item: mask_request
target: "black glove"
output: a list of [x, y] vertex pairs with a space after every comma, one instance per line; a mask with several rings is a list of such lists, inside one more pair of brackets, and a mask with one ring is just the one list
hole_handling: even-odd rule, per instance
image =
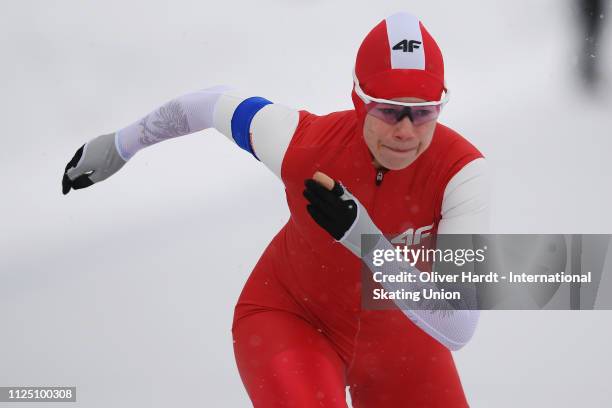
[[357, 204], [353, 198], [338, 181], [335, 181], [333, 189], [329, 190], [317, 182], [313, 179], [306, 179], [305, 184], [304, 197], [310, 202], [307, 206], [307, 210], [316, 223], [332, 235], [336, 240], [340, 240], [352, 226], [357, 216]]
[[82, 156], [83, 150], [85, 145], [82, 145], [76, 152], [72, 158], [68, 163], [65, 168], [62, 180], [62, 192], [65, 196], [69, 192], [71, 188], [76, 190], [87, 187], [95, 183], [89, 178], [89, 174], [83, 174], [72, 180], [68, 177], [67, 172], [70, 168], [76, 167], [78, 163]]
[[114, 134], [108, 134], [106, 135], [98, 136], [79, 148], [66, 166], [62, 180], [62, 191], [65, 196], [69, 192], [71, 188], [76, 190], [87, 187], [106, 179], [119, 170], [126, 162], [120, 155], [116, 147]]

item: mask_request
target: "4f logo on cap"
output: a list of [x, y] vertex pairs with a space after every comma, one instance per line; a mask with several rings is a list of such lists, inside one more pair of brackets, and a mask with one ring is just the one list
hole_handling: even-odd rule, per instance
[[404, 39], [391, 48], [394, 50], [400, 50], [404, 52], [409, 52], [413, 53], [414, 49], [418, 49], [422, 43], [421, 41], [413, 40], [407, 41], [409, 40]]

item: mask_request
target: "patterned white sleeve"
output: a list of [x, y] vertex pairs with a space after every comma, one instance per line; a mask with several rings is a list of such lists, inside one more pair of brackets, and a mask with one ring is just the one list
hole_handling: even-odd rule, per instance
[[218, 86], [183, 95], [170, 101], [141, 119], [115, 133], [115, 143], [120, 156], [127, 161], [143, 148], [162, 141], [214, 127], [233, 142], [259, 159], [279, 177], [283, 157], [299, 121], [299, 112], [279, 104], [275, 104], [262, 97], [246, 97], [226, 86]]
[[[458, 350], [467, 344], [475, 331], [479, 316], [479, 311], [474, 309], [475, 294], [471, 287], [463, 286], [459, 288], [462, 292], [462, 298], [460, 307], [455, 307], [444, 300], [438, 300], [417, 308], [409, 301], [398, 299], [394, 299], [395, 304], [413, 323], [450, 350]], [[397, 248], [386, 238], [372, 221], [369, 215], [361, 203], [351, 195], [351, 199], [355, 200], [358, 206], [358, 215], [355, 224], [339, 242], [361, 259], [372, 273], [378, 272], [385, 276], [395, 276], [403, 272], [410, 272], [417, 275], [421, 272], [415, 267], [395, 262], [386, 262], [382, 265], [376, 265], [373, 256], [378, 251], [393, 251]], [[421, 282], [409, 283], [396, 283], [392, 281], [383, 280], [382, 286], [385, 290], [393, 292], [402, 290], [409, 291], [437, 290], [436, 285]], [[362, 248], [361, 234], [371, 234], [375, 242], [370, 242], [368, 248]]]
[[[489, 225], [489, 182], [485, 159], [476, 159], [465, 166], [450, 180], [445, 189], [442, 206], [442, 218], [438, 227], [438, 234], [464, 234], [487, 233]], [[396, 304], [411, 321], [450, 350], [458, 350], [468, 343], [475, 331], [481, 313], [476, 308], [474, 288], [464, 285], [459, 288], [462, 292], [462, 304], [457, 309], [441, 300], [432, 303], [431, 307], [415, 308], [408, 302], [401, 300], [393, 300]], [[396, 247], [384, 237], [367, 212], [357, 199], [351, 196], [358, 204], [358, 213], [356, 221], [340, 242], [357, 256], [362, 258], [372, 272], [378, 271], [385, 275], [394, 275], [407, 270], [405, 266], [400, 267], [396, 262], [386, 263], [380, 266], [374, 265], [372, 256], [375, 251], [393, 251]], [[436, 289], [435, 284], [419, 283], [410, 284], [402, 283], [385, 282], [381, 284], [387, 291]], [[361, 234], [376, 234], [380, 237], [367, 248], [361, 248]], [[408, 272], [412, 272], [418, 275], [420, 271], [415, 267], [410, 267]]]
[[[454, 285], [448, 285], [444, 288], [461, 292], [461, 300], [452, 302], [445, 300], [428, 300], [422, 299], [417, 308], [412, 300], [394, 299], [395, 304], [404, 314], [409, 319], [417, 326], [450, 350], [455, 351], [466, 345], [474, 334], [479, 318], [479, 310], [474, 310], [476, 306], [476, 294], [473, 285], [458, 284]], [[380, 272], [382, 276], [397, 276], [403, 272], [408, 272], [417, 276], [421, 273], [419, 269], [406, 263], [392, 262], [387, 262], [380, 266], [374, 265], [374, 257], [375, 251], [395, 251], [396, 247], [385, 238], [381, 236], [376, 244], [366, 253], [362, 255], [362, 259], [372, 273]], [[390, 292], [403, 291], [424, 293], [428, 290], [439, 291], [440, 287], [435, 283], [422, 282], [418, 280], [412, 283], [397, 283], [392, 280], [384, 280], [381, 284], [384, 289]]]
[[215, 108], [220, 97], [232, 88], [226, 86], [218, 86], [189, 93], [176, 98], [166, 103], [143, 118], [116, 132], [115, 139], [117, 149], [122, 158], [127, 161], [143, 148], [171, 138], [182, 136], [212, 127]]

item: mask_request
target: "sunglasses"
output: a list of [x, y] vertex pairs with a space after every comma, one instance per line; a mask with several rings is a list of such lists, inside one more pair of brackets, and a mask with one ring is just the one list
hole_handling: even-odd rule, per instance
[[414, 126], [419, 126], [437, 119], [443, 106], [449, 101], [450, 93], [445, 85], [443, 97], [439, 101], [423, 102], [405, 102], [376, 98], [367, 95], [361, 88], [358, 80], [354, 71], [353, 74], [356, 95], [364, 102], [367, 113], [392, 125], [399, 123], [404, 117], [408, 117]]
[[441, 106], [403, 106], [393, 105], [385, 103], [372, 102], [366, 105], [366, 110], [368, 114], [377, 118], [391, 125], [394, 125], [400, 122], [403, 118], [408, 117], [414, 126], [419, 126], [437, 119], [440, 113]]

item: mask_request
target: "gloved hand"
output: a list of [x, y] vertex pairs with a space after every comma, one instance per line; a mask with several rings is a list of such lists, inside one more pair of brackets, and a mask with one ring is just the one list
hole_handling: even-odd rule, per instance
[[[307, 210], [315, 222], [327, 231], [334, 238], [354, 253], [358, 257], [362, 256], [361, 239], [361, 234], [374, 234], [381, 235], [380, 231], [372, 221], [369, 215], [361, 203], [339, 182], [332, 179], [323, 173], [316, 172], [312, 179], [306, 179], [303, 195], [309, 202]], [[371, 243], [376, 244], [376, 239]]]
[[319, 172], [314, 174], [313, 179], [305, 179], [305, 188], [303, 195], [311, 203], [307, 206], [307, 210], [317, 224], [323, 228], [333, 236], [336, 240], [340, 240], [350, 228], [353, 224], [357, 216], [357, 205], [355, 200], [342, 185], [342, 184], [331, 179], [327, 180], [323, 179], [327, 186], [326, 187], [314, 178], [322, 179]]
[[66, 166], [62, 181], [62, 191], [65, 196], [72, 189], [81, 189], [90, 186], [107, 178], [119, 170], [126, 162], [118, 153], [115, 142], [115, 134], [108, 134], [97, 137], [80, 147]]

